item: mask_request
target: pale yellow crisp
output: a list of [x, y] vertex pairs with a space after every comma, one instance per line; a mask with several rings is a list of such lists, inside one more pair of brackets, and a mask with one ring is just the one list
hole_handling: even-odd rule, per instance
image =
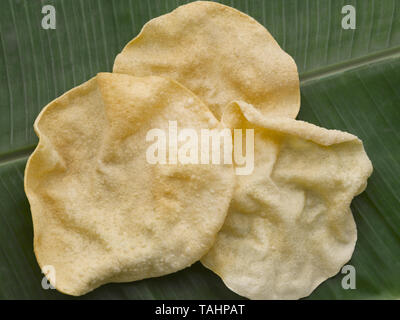
[[217, 118], [220, 119], [224, 107], [233, 100], [243, 100], [256, 106], [264, 115], [275, 116], [284, 116], [295, 118], [299, 110], [300, 103], [299, 82], [296, 64], [290, 56], [284, 52], [266, 29], [252, 18], [233, 8], [213, 2], [197, 1], [180, 7], [168, 14], [156, 18], [148, 22], [137, 37], [127, 44], [115, 60], [114, 72], [131, 74], [136, 76], [159, 75], [166, 76], [179, 82], [192, 91], [207, 104]]
[[25, 174], [25, 188], [31, 207], [34, 229], [34, 250], [40, 266], [54, 266], [56, 273], [56, 282], [52, 284], [60, 291], [72, 295], [81, 295], [107, 282], [123, 282], [164, 275], [185, 268], [201, 258], [212, 246], [217, 232], [222, 226], [233, 191], [234, 181], [232, 165], [171, 165], [149, 164], [146, 160], [146, 133], [153, 128], [166, 129], [169, 120], [177, 120], [180, 126], [196, 129], [218, 127], [219, 123], [205, 105], [192, 93], [173, 81], [158, 77], [139, 78], [125, 75], [103, 73], [66, 93], [46, 106], [37, 118], [34, 127], [39, 137], [39, 144], [27, 163]]
[[[149, 21], [136, 38], [130, 41], [114, 61], [114, 74], [102, 73], [50, 103], [39, 115], [34, 126], [39, 139], [38, 146], [28, 161], [25, 173], [25, 188], [31, 207], [34, 229], [34, 250], [40, 266], [53, 266], [56, 272], [54, 285], [59, 291], [72, 295], [82, 295], [105, 283], [131, 281], [168, 274], [184, 268], [198, 260], [219, 275], [228, 287], [240, 295], [253, 299], [296, 299], [307, 296], [323, 281], [336, 274], [352, 255], [357, 237], [357, 231], [350, 208], [352, 198], [364, 190], [373, 168], [360, 141], [355, 135], [335, 130], [327, 130], [305, 122], [294, 120], [300, 108], [299, 80], [295, 61], [284, 52], [266, 29], [252, 18], [233, 8], [215, 2], [197, 1], [180, 7], [168, 14]], [[255, 129], [254, 170], [250, 175], [234, 175], [234, 165], [190, 164], [151, 164], [145, 156], [149, 146], [145, 136], [153, 129], [169, 130], [170, 121], [176, 121], [179, 127], [193, 129], [199, 134], [202, 129]]]
[[363, 191], [366, 186], [366, 181], [372, 171], [372, 166], [364, 150], [362, 142], [355, 136], [345, 132], [324, 129], [308, 123], [286, 118], [272, 118], [264, 117], [249, 104], [238, 102], [228, 106], [221, 121], [230, 128], [255, 128], [255, 168], [253, 174], [248, 176], [238, 176], [234, 196], [224, 225], [217, 237], [216, 242], [208, 254], [201, 260], [203, 264], [219, 275], [230, 289], [243, 296], [253, 299], [297, 299], [308, 295], [323, 281], [336, 274], [352, 255], [357, 238], [356, 227], [349, 207], [353, 197]]

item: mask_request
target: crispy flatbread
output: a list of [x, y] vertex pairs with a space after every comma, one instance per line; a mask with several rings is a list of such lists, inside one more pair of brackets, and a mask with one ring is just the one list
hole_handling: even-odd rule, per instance
[[232, 165], [160, 164], [149, 164], [146, 157], [146, 135], [149, 130], [156, 128], [168, 130], [168, 120], [176, 119], [179, 126], [195, 129], [218, 128], [220, 124], [205, 105], [192, 93], [174, 81], [155, 76], [142, 78], [126, 75], [102, 73], [82, 85], [71, 90], [46, 106], [35, 121], [34, 129], [41, 140], [27, 163], [25, 174], [25, 189], [31, 206], [34, 228], [34, 250], [40, 266], [53, 266], [56, 272], [54, 285], [59, 291], [72, 295], [82, 295], [107, 282], [123, 282], [164, 275], [185, 268], [201, 258], [211, 247], [224, 221], [233, 192], [234, 176]]
[[208, 254], [201, 259], [202, 263], [220, 276], [228, 287], [238, 294], [253, 299], [297, 299], [308, 295], [323, 281], [336, 274], [345, 263], [351, 258], [357, 238], [356, 228], [350, 208], [350, 203], [354, 197], [365, 189], [367, 179], [372, 171], [372, 166], [364, 150], [362, 142], [355, 135], [335, 130], [327, 130], [308, 123], [286, 118], [270, 118], [264, 117], [250, 105], [243, 102], [237, 102], [230, 105], [225, 112], [222, 121], [226, 125], [232, 128], [255, 128], [255, 168], [253, 174], [246, 176], [237, 176], [237, 184], [224, 226], [218, 234], [216, 242]]
[[284, 116], [295, 118], [299, 110], [300, 103], [299, 82], [296, 64], [290, 56], [284, 52], [266, 29], [251, 17], [233, 8], [215, 2], [199, 1], [179, 7], [170, 13], [151, 20], [144, 26], [139, 35], [126, 45], [115, 61], [114, 72], [131, 74], [137, 76], [160, 75], [176, 80], [192, 91], [207, 104], [216, 117], [220, 119], [225, 106], [233, 100], [243, 100], [256, 106], [264, 115], [275, 116]]

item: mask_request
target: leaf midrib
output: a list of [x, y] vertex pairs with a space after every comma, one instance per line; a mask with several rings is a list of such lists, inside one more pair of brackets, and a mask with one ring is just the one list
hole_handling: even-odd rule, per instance
[[379, 51], [360, 57], [352, 59], [335, 64], [330, 65], [314, 70], [299, 74], [301, 86], [307, 85], [312, 82], [325, 78], [331, 77], [338, 74], [348, 71], [357, 69], [362, 68], [368, 65], [379, 63], [384, 61], [393, 59], [400, 58], [400, 46], [399, 46]]
[[5, 154], [0, 155], [0, 167], [16, 161], [20, 160], [24, 158], [28, 158], [33, 151], [36, 147], [36, 145], [31, 145], [24, 148], [19, 149]]
[[[362, 68], [368, 65], [374, 64], [393, 59], [400, 58], [400, 46], [397, 46], [360, 57], [352, 59], [335, 64], [330, 65], [310, 71], [299, 74], [300, 82], [300, 86], [305, 86], [315, 81], [334, 76], [341, 73]], [[24, 158], [28, 158], [37, 145], [31, 145], [26, 147], [0, 155], [0, 166], [6, 165]]]

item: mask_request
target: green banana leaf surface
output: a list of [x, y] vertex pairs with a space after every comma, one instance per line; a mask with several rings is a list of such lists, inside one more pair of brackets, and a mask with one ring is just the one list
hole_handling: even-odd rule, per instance
[[[221, 2], [247, 13], [266, 27], [279, 43], [296, 61], [301, 79], [301, 110], [298, 118], [330, 129], [339, 129], [355, 134], [361, 139], [374, 166], [366, 191], [353, 200], [351, 208], [357, 224], [358, 240], [354, 254], [350, 262], [356, 269], [356, 289], [343, 289], [341, 283], [345, 275], [340, 273], [319, 286], [307, 299], [400, 299], [400, 13], [400, 0], [235, 0]], [[111, 71], [114, 59], [128, 41], [138, 34], [145, 22], [190, 1], [160, 0], [34, 0], [1, 0], [0, 5], [0, 299], [71, 299], [55, 290], [41, 288], [43, 276], [36, 261], [33, 250], [33, 232], [30, 208], [22, 186], [26, 160], [34, 149], [38, 140], [33, 130], [33, 123], [40, 110], [49, 102], [71, 88], [88, 80], [99, 72]], [[218, 276], [197, 263], [191, 267], [171, 275], [129, 283], [104, 285], [79, 299], [242, 299], [227, 288]], [[342, 29], [342, 7], [349, 4], [356, 8], [356, 29]], [[43, 18], [42, 7], [49, 4], [56, 8], [56, 29], [42, 29], [41, 22]]]

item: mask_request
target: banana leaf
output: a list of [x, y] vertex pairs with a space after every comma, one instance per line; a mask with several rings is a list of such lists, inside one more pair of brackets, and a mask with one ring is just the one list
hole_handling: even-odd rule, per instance
[[[283, 48], [295, 59], [300, 73], [302, 106], [298, 118], [324, 127], [351, 132], [361, 138], [374, 166], [374, 172], [369, 180], [366, 191], [354, 199], [351, 207], [358, 227], [358, 241], [351, 263], [356, 269], [356, 289], [343, 289], [342, 282], [344, 275], [340, 273], [321, 284], [308, 299], [400, 299], [400, 24], [400, 2], [396, 0], [234, 0], [220, 2], [236, 8], [252, 16], [267, 28]], [[23, 188], [23, 177], [26, 160], [38, 143], [32, 127], [35, 118], [46, 104], [69, 89], [87, 80], [100, 71], [111, 71], [114, 59], [128, 41], [132, 39], [149, 19], [168, 12], [187, 1], [163, 0], [73, 0], [1, 0], [0, 5], [0, 299], [67, 299], [72, 298], [50, 289], [43, 289], [41, 273], [33, 253], [33, 234], [30, 210]], [[227, 288], [217, 276], [197, 263], [191, 267], [171, 275], [129, 283], [104, 285], [79, 299], [242, 299]], [[42, 6], [52, 4], [56, 10], [56, 29], [42, 29]], [[341, 23], [343, 16], [342, 7], [349, 4], [356, 8], [356, 29], [343, 29]]]

